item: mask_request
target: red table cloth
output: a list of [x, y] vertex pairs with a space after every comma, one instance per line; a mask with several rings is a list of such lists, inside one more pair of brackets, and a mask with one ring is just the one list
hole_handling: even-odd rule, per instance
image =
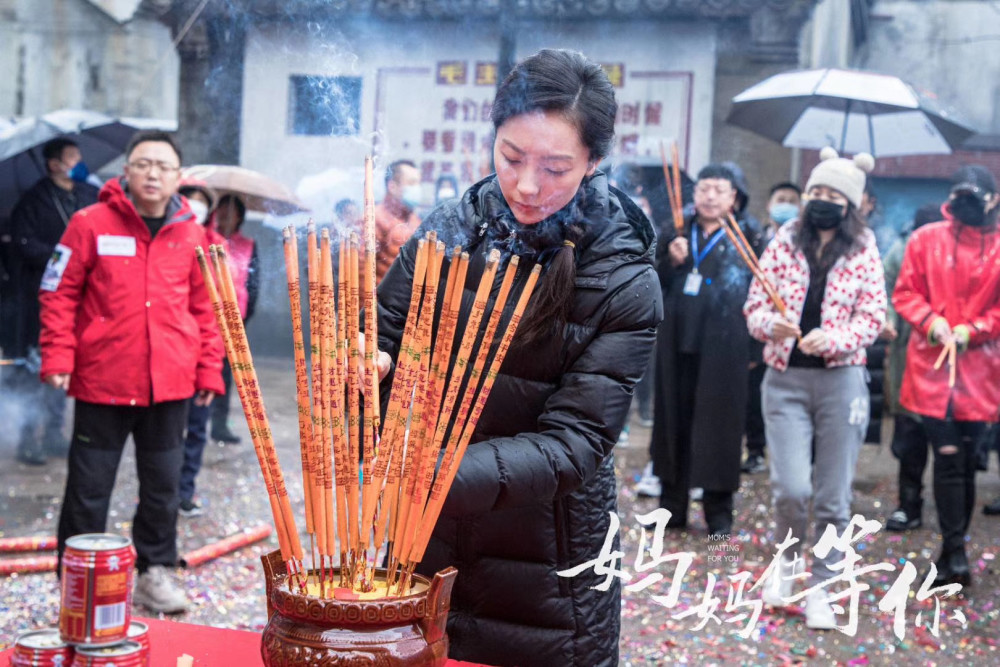
[[[194, 665], [204, 667], [223, 667], [233, 665], [250, 667], [263, 665], [260, 655], [261, 634], [257, 632], [210, 627], [179, 622], [133, 617], [134, 619], [148, 624], [151, 648], [151, 667], [176, 667], [177, 658], [185, 653], [194, 657]], [[12, 649], [0, 653], [0, 667], [9, 667]], [[449, 660], [446, 667], [483, 667], [472, 663]]]

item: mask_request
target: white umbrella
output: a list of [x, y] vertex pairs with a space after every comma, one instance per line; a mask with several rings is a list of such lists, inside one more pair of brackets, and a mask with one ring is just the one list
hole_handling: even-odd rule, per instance
[[727, 121], [790, 147], [818, 149], [828, 146], [835, 146], [843, 153], [867, 152], [877, 156], [893, 156], [950, 153], [972, 134], [973, 130], [936, 105], [929, 94], [922, 94], [897, 77], [854, 70], [819, 69], [783, 73], [771, 77], [737, 95]]

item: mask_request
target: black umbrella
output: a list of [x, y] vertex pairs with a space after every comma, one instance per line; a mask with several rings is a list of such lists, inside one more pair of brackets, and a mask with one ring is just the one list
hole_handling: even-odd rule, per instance
[[97, 112], [73, 110], [60, 110], [40, 116], [15, 120], [0, 130], [0, 209], [10, 210], [21, 195], [47, 173], [41, 151], [47, 141], [64, 135], [76, 142], [89, 169], [96, 171], [121, 155], [133, 135], [141, 129], [176, 129], [176, 122], [164, 120], [125, 118], [114, 118]]

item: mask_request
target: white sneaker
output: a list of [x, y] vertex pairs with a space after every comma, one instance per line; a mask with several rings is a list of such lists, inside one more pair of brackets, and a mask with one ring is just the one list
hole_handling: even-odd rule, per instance
[[834, 611], [829, 601], [827, 592], [822, 590], [812, 591], [807, 597], [805, 606], [806, 626], [811, 629], [826, 630], [835, 629], [837, 625]]
[[133, 602], [155, 613], [174, 614], [181, 613], [187, 610], [188, 602], [185, 594], [174, 582], [169, 575], [166, 567], [161, 565], [151, 565], [146, 572], [138, 575], [133, 596]]
[[765, 604], [774, 607], [784, 607], [788, 605], [788, 600], [792, 595], [794, 582], [792, 578], [795, 572], [794, 567], [794, 562], [783, 559], [771, 574], [763, 589], [762, 599]]
[[635, 484], [634, 489], [638, 496], [647, 497], [660, 497], [662, 490], [661, 483], [659, 477], [653, 474], [652, 469], [653, 464], [649, 461], [643, 470], [642, 475], [638, 482]]

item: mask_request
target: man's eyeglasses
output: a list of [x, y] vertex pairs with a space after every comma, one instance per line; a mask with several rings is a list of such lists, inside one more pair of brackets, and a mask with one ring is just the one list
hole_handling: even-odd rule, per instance
[[721, 196], [727, 196], [735, 191], [729, 186], [719, 186], [702, 183], [698, 183], [695, 188], [695, 192], [699, 194], [715, 194]]
[[180, 167], [161, 161], [154, 161], [143, 159], [128, 162], [128, 167], [137, 173], [148, 173], [153, 167], [157, 168], [159, 172], [165, 175], [170, 175], [179, 171]]

